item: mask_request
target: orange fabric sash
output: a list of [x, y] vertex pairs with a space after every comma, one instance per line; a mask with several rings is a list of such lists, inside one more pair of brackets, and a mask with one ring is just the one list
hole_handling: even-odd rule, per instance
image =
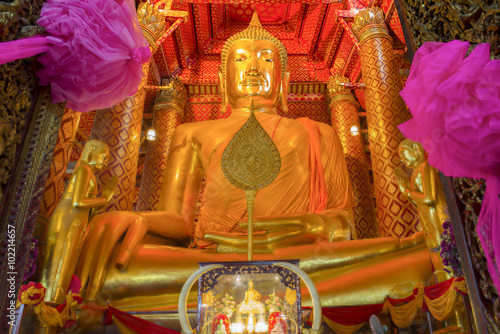
[[324, 211], [326, 208], [328, 197], [326, 188], [324, 170], [321, 159], [321, 139], [317, 125], [313, 124], [309, 118], [299, 118], [298, 120], [302, 123], [308, 132], [309, 140], [310, 185], [310, 191], [309, 195], [310, 199], [309, 206], [309, 211], [318, 213]]

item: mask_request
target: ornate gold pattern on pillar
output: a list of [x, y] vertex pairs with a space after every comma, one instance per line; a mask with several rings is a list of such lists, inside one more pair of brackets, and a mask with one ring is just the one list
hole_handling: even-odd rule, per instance
[[147, 75], [149, 68], [149, 63], [143, 65], [143, 69], [146, 76], [142, 80], [138, 92], [134, 95], [127, 98], [119, 104], [111, 108], [98, 110], [96, 114], [89, 140], [90, 139], [96, 139], [108, 144], [110, 149], [109, 168], [96, 174], [100, 186], [104, 185], [111, 175], [116, 175], [119, 179], [117, 189], [113, 198], [104, 211], [114, 210], [127, 211], [132, 209], [136, 185], [137, 165], [140, 143], [140, 138], [145, 96], [145, 91], [143, 88], [147, 80]]
[[363, 79], [366, 84], [365, 93], [369, 136], [371, 149], [377, 207], [377, 218], [381, 232], [381, 236], [407, 236], [415, 232], [418, 221], [418, 214], [415, 208], [399, 191], [394, 174], [394, 169], [399, 165], [398, 145], [404, 138], [396, 126], [410, 118], [409, 112], [399, 94], [402, 86], [393, 54], [392, 39], [389, 35], [385, 24], [383, 11], [379, 8], [365, 8], [358, 13], [354, 19], [353, 29], [358, 36], [361, 46], [361, 60]]
[[369, 176], [369, 168], [365, 153], [363, 141], [361, 135], [353, 135], [350, 127], [355, 126], [360, 130], [360, 125], [358, 111], [359, 105], [351, 91], [351, 89], [340, 84], [349, 83], [349, 79], [342, 76], [336, 76], [331, 78], [327, 87], [332, 119], [332, 124], [340, 138], [344, 151], [347, 166], [353, 187], [353, 191], [356, 199], [355, 217], [356, 235], [352, 236], [360, 239], [377, 237], [379, 233], [376, 219], [374, 198]]
[[46, 184], [37, 219], [37, 223], [35, 227], [34, 236], [39, 242], [44, 241], [46, 225], [48, 220], [56, 207], [64, 191], [65, 183], [64, 176], [66, 172], [70, 158], [73, 146], [71, 142], [75, 140], [76, 133], [78, 128], [81, 113], [66, 108], [59, 131], [56, 145]]
[[[96, 114], [93, 127], [89, 139], [95, 139], [105, 142], [109, 147], [110, 153], [108, 170], [97, 174], [98, 181], [102, 187], [111, 174], [119, 177], [117, 189], [113, 198], [104, 211], [117, 210], [126, 211], [132, 209], [136, 186], [137, 165], [140, 143], [140, 137], [145, 97], [146, 96], [144, 88], [147, 82], [150, 63], [143, 64], [144, 76], [135, 95], [127, 98], [119, 104], [111, 108], [99, 110]], [[148, 2], [141, 2], [137, 11], [139, 22], [144, 35], [149, 44], [152, 55], [157, 49], [155, 42], [163, 33], [165, 28], [165, 18], [159, 13], [158, 8]]]
[[161, 187], [163, 182], [163, 176], [170, 148], [171, 141], [176, 128], [181, 122], [184, 112], [184, 107], [188, 99], [188, 94], [184, 85], [180, 80], [174, 79], [169, 82], [164, 79], [163, 86], [167, 85], [169, 89], [160, 91], [157, 96], [153, 118], [153, 127], [156, 132], [156, 140], [149, 142], [146, 155], [137, 206], [137, 211], [153, 211], [157, 209], [157, 205], [159, 200]]

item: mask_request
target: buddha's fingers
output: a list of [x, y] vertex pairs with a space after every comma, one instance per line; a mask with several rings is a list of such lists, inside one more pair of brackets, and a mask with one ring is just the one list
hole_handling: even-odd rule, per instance
[[94, 246], [97, 244], [101, 244], [104, 232], [105, 232], [105, 226], [100, 224], [98, 228], [96, 223], [91, 225], [85, 239], [80, 257], [79, 263], [76, 271], [76, 275], [81, 279], [81, 285], [82, 289], [85, 289], [90, 278], [91, 270], [94, 266], [97, 258], [96, 254], [97, 248]]
[[229, 246], [240, 246], [246, 244], [248, 237], [247, 235], [236, 235], [228, 233], [206, 233], [203, 237], [205, 240], [214, 242], [220, 245]]
[[[94, 244], [94, 248], [99, 249], [95, 263], [95, 265], [90, 275], [87, 294], [87, 298], [90, 300], [94, 300], [102, 287], [104, 280], [104, 276], [106, 272], [106, 266], [113, 250], [118, 242], [118, 241], [133, 222], [121, 221], [111, 216], [108, 224], [104, 225], [105, 231], [102, 236], [100, 245]], [[101, 303], [105, 303], [107, 301], [98, 301]]]
[[144, 237], [148, 230], [148, 225], [146, 219], [140, 216], [137, 216], [130, 226], [125, 236], [119, 251], [117, 260], [116, 265], [117, 269], [122, 270], [126, 268], [131, 258], [132, 254], [134, 254]]
[[[300, 229], [303, 225], [301, 221], [297, 219], [285, 219], [281, 218], [273, 219], [267, 219], [258, 219], [253, 222], [253, 227], [256, 229], [270, 231], [280, 231], [292, 229]], [[243, 229], [248, 229], [248, 220], [239, 224]]]
[[[211, 241], [223, 246], [240, 247], [246, 245], [248, 242], [248, 235], [238, 235], [222, 233], [208, 233], [204, 235], [204, 239]], [[274, 243], [299, 235], [303, 233], [303, 231], [298, 230], [294, 231], [284, 231], [266, 234], [264, 235], [254, 235], [253, 240], [253, 244], [259, 246], [259, 245], [264, 246], [268, 245], [270, 246]]]

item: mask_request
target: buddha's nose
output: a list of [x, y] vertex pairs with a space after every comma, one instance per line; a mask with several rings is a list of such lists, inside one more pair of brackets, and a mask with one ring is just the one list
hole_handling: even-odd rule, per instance
[[257, 61], [254, 60], [254, 61], [249, 62], [248, 66], [246, 70], [246, 74], [250, 76], [258, 76], [262, 75], [262, 73], [259, 65]]

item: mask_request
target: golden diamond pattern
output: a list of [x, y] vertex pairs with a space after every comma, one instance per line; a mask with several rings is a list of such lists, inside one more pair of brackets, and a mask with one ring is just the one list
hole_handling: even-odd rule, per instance
[[369, 172], [369, 168], [364, 149], [364, 145], [360, 134], [356, 135], [351, 135], [351, 126], [356, 125], [360, 130], [359, 117], [357, 108], [353, 103], [348, 100], [336, 100], [331, 106], [332, 125], [336, 130], [341, 140], [344, 151], [346, 163], [353, 187], [353, 192], [356, 199], [355, 216], [355, 222], [357, 239], [374, 238], [379, 237], [379, 232], [375, 212], [375, 206], [373, 192], [370, 183]]
[[142, 177], [137, 205], [137, 211], [152, 211], [156, 210], [159, 201], [161, 186], [163, 182], [163, 176], [169, 153], [171, 141], [176, 128], [181, 122], [181, 116], [175, 109], [165, 109], [161, 110], [157, 109], [153, 119], [153, 127], [156, 131], [156, 140], [148, 142], [146, 157], [144, 165], [144, 173]]
[[107, 169], [96, 174], [100, 189], [110, 177], [115, 175], [119, 178], [117, 188], [113, 197], [109, 204], [104, 209], [104, 211], [128, 211], [132, 210], [136, 189], [136, 181], [140, 142], [140, 138], [144, 105], [146, 94], [143, 88], [147, 80], [147, 75], [150, 63], [142, 65], [145, 76], [141, 82], [138, 92], [134, 95], [125, 99], [119, 104], [111, 108], [98, 110], [96, 113], [95, 118], [90, 136], [90, 139], [97, 139], [107, 144], [110, 149], [110, 155]]
[[[402, 88], [396, 64], [394, 60], [392, 43], [389, 38], [380, 37], [380, 35], [374, 35], [361, 42], [361, 60], [363, 79], [366, 84], [365, 94], [369, 136], [371, 151], [377, 207], [377, 218], [382, 236], [392, 236], [403, 237], [408, 236], [417, 231], [418, 219], [418, 214], [413, 204], [400, 194], [394, 175], [394, 170], [400, 162], [398, 152], [398, 145], [404, 138], [396, 126], [408, 119], [410, 115], [399, 93]], [[371, 22], [364, 22], [365, 25]]]

